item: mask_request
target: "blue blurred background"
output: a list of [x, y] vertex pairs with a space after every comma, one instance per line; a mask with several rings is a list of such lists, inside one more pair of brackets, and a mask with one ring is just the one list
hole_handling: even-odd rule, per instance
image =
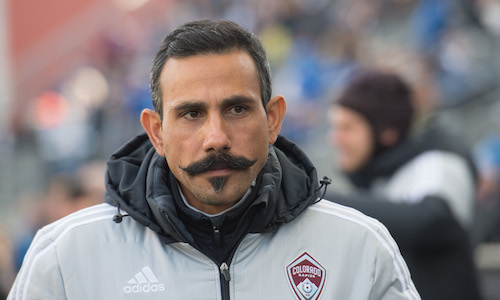
[[[479, 170], [485, 179], [494, 178], [479, 190], [500, 186], [500, 98], [499, 80], [500, 0], [233, 0], [84, 0], [76, 1], [54, 0], [0, 0], [0, 234], [5, 249], [23, 249], [37, 228], [83, 206], [102, 201], [104, 178], [104, 163], [107, 157], [124, 142], [141, 131], [139, 116], [141, 109], [152, 107], [148, 85], [150, 63], [162, 37], [176, 26], [190, 20], [204, 18], [232, 20], [261, 35], [272, 66], [274, 94], [284, 94], [288, 107], [282, 133], [300, 145], [317, 165], [319, 174], [334, 178], [334, 188], [341, 188], [345, 184], [336, 171], [333, 161], [335, 153], [327, 141], [328, 128], [326, 109], [353, 71], [362, 66], [377, 66], [397, 71], [415, 87], [417, 108], [423, 113], [434, 114], [465, 141], [473, 153]], [[478, 264], [483, 272], [499, 272], [500, 253], [485, 247], [478, 255]], [[492, 299], [500, 299], [488, 281], [498, 277], [485, 277], [483, 283]], [[83, 202], [67, 201], [86, 195]], [[21, 258], [15, 256], [13, 264], [17, 267]], [[491, 256], [499, 258], [496, 262], [487, 259]]]

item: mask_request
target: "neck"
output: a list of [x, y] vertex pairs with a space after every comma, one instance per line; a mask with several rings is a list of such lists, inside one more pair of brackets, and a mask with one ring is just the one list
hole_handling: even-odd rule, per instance
[[255, 185], [255, 181], [253, 181], [246, 193], [238, 200], [230, 203], [222, 204], [218, 205], [210, 204], [205, 203], [198, 200], [188, 191], [185, 193], [179, 183], [178, 185], [178, 190], [180, 195], [186, 206], [193, 210], [204, 214], [210, 217], [219, 215], [228, 211], [239, 205], [251, 192]]

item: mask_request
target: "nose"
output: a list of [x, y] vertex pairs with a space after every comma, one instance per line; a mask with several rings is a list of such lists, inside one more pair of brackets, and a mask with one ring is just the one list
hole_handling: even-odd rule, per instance
[[228, 124], [224, 120], [221, 116], [217, 115], [213, 115], [205, 122], [203, 130], [204, 134], [203, 149], [208, 152], [212, 151], [219, 152], [226, 151], [230, 150], [231, 146], [231, 141], [228, 134], [229, 128]]

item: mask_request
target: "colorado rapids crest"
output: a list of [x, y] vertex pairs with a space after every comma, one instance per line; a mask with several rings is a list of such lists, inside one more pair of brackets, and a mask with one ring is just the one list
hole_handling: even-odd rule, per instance
[[288, 278], [292, 289], [297, 298], [301, 300], [315, 300], [319, 298], [325, 282], [326, 276], [326, 270], [306, 252], [305, 252], [289, 265], [286, 268]]

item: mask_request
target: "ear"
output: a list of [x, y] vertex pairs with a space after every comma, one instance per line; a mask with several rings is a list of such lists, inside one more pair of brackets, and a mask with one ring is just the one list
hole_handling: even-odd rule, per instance
[[142, 125], [149, 137], [149, 138], [159, 155], [165, 156], [164, 151], [163, 145], [162, 128], [162, 123], [160, 117], [158, 113], [152, 110], [148, 109], [144, 109], [141, 114], [140, 120]]
[[396, 129], [392, 128], [386, 128], [385, 130], [384, 128], [380, 134], [380, 142], [383, 146], [390, 147], [396, 145], [399, 141], [400, 136], [398, 131]]
[[285, 114], [286, 110], [286, 103], [284, 97], [280, 95], [278, 95], [270, 99], [270, 100], [266, 106], [267, 114], [268, 125], [269, 139], [269, 144], [273, 144], [276, 140], [278, 136]]

